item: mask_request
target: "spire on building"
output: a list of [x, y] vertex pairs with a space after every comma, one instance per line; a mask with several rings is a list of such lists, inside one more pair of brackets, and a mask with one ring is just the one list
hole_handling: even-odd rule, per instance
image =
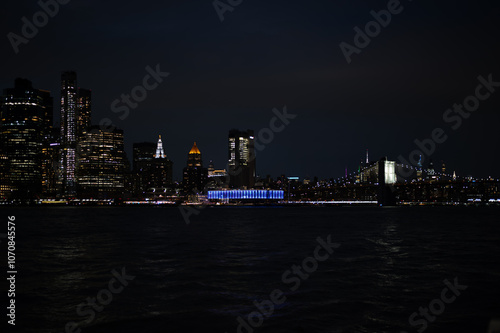
[[190, 154], [201, 154], [201, 153], [196, 144], [196, 142], [194, 142], [194, 144], [192, 148], [189, 153]]
[[457, 177], [456, 174], [455, 170], [453, 173], [453, 180], [455, 181]]
[[162, 144], [161, 135], [159, 135], [155, 157], [156, 158], [166, 158], [166, 156], [164, 152]]
[[367, 148], [366, 153], [366, 164], [369, 164], [369, 152]]

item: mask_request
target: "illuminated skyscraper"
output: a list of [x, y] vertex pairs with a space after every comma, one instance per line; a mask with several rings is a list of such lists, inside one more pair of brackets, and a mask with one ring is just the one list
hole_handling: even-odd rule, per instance
[[6, 196], [9, 189], [13, 197], [28, 199], [33, 198], [41, 194], [42, 190], [43, 156], [43, 147], [46, 142], [45, 137], [48, 130], [49, 116], [51, 120], [51, 100], [50, 93], [33, 89], [31, 81], [24, 79], [16, 79], [14, 88], [5, 89], [1, 109], [0, 146], [2, 152], [0, 158], [2, 160], [0, 173], [3, 179], [0, 185], [2, 193]]
[[188, 155], [187, 166], [183, 170], [183, 189], [186, 194], [192, 194], [193, 191], [197, 191], [200, 192], [204, 190], [204, 187], [207, 181], [208, 170], [205, 168], [203, 168], [202, 161], [202, 155], [195, 142]]
[[166, 157], [164, 152], [162, 143], [161, 139], [161, 135], [159, 135], [155, 157], [156, 158], [164, 158]]
[[394, 206], [396, 203], [396, 195], [394, 189], [392, 185], [396, 183], [397, 179], [396, 174], [396, 161], [388, 161], [386, 156], [385, 158], [380, 159], [378, 163], [378, 193], [377, 200], [379, 205], [388, 206]]
[[75, 72], [70, 71], [68, 72], [63, 72], [61, 78], [61, 115], [60, 119], [61, 125], [61, 177], [62, 189], [64, 195], [74, 195], [76, 192], [76, 177], [75, 179], [76, 163], [77, 126], [77, 105], [78, 99], [77, 92], [77, 76]]
[[91, 125], [91, 90], [87, 89], [79, 88], [78, 90], [77, 103], [77, 139], [83, 137], [83, 132], [87, 130]]
[[150, 187], [156, 190], [164, 191], [166, 187], [172, 184], [172, 169], [173, 163], [167, 157], [164, 151], [163, 146], [160, 135], [158, 140], [155, 158], [153, 159], [149, 173], [152, 176], [150, 181], [151, 185]]
[[255, 183], [256, 162], [255, 158], [254, 141], [254, 135], [252, 130], [242, 131], [234, 129], [229, 132], [228, 139], [228, 172], [230, 176], [230, 187], [237, 188], [252, 188]]
[[133, 160], [134, 166], [133, 170], [134, 184], [133, 184], [135, 196], [143, 197], [152, 192], [157, 193], [162, 192], [172, 184], [172, 174], [173, 162], [168, 159], [164, 151], [160, 135], [157, 144], [150, 142], [134, 143], [133, 148]]
[[83, 197], [104, 198], [111, 198], [121, 196], [124, 191], [124, 183], [125, 165], [126, 159], [124, 149], [124, 140], [123, 131], [118, 129], [110, 130], [103, 130], [96, 126], [91, 126], [88, 130], [84, 131], [82, 140], [78, 143], [78, 167], [77, 180], [79, 196]]
[[11, 189], [9, 175], [9, 163], [7, 155], [0, 150], [0, 200], [4, 200], [8, 199], [11, 195]]

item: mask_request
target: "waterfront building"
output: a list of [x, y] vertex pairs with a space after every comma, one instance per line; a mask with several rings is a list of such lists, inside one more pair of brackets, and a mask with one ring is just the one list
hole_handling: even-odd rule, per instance
[[274, 200], [276, 201], [284, 199], [284, 190], [215, 190], [213, 191], [208, 191], [208, 199], [214, 201], [246, 201], [250, 202], [269, 201]]
[[201, 153], [197, 146], [195, 141], [193, 146], [188, 154], [187, 166], [183, 170], [183, 189], [185, 194], [193, 194], [193, 192], [203, 192], [205, 186], [207, 182], [208, 170], [205, 168], [203, 168], [202, 157]]
[[42, 91], [33, 88], [31, 81], [17, 78], [14, 88], [5, 89], [1, 102], [0, 155], [0, 173], [4, 175], [0, 187], [4, 196], [12, 196], [13, 198], [30, 199], [37, 197], [42, 194], [43, 166], [44, 157], [43, 151], [51, 124], [52, 118], [52, 99], [48, 91]]
[[97, 198], [99, 199], [120, 197], [124, 192], [126, 164], [126, 159], [124, 149], [124, 138], [123, 131], [119, 129], [108, 130], [104, 130], [97, 126], [91, 126], [89, 129], [84, 131], [82, 140], [78, 143], [78, 171], [77, 176], [79, 196], [83, 198]]
[[77, 103], [77, 115], [76, 119], [77, 123], [77, 138], [79, 139], [83, 137], [83, 132], [87, 130], [91, 125], [91, 90], [88, 89], [78, 88]]
[[164, 150], [160, 135], [157, 144], [150, 142], [134, 143], [133, 148], [133, 174], [134, 178], [133, 182], [134, 192], [135, 196], [142, 197], [147, 196], [148, 193], [155, 195], [154, 193], [166, 193], [168, 188], [172, 186], [172, 178], [173, 162], [169, 160]]
[[242, 131], [235, 129], [229, 131], [228, 140], [228, 172], [230, 176], [230, 187], [235, 188], [253, 188], [255, 183], [256, 169], [256, 162], [254, 144], [255, 139], [253, 130]]

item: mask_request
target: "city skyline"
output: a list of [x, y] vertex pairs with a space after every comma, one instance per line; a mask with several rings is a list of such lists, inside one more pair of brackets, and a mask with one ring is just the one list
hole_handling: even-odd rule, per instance
[[[76, 126], [72, 128], [71, 137], [73, 141], [73, 149], [76, 149], [75, 140], [82, 136], [85, 127], [91, 126], [94, 130], [121, 129], [113, 123], [109, 123], [105, 122], [98, 126], [93, 119], [92, 114], [91, 89], [82, 88], [76, 85], [77, 79], [77, 73], [73, 71], [62, 71], [61, 75], [62, 92], [66, 91], [67, 74], [71, 76], [72, 83], [74, 92], [72, 97], [74, 110], [73, 119]], [[63, 127], [55, 127], [64, 123], [58, 122], [66, 112], [67, 104], [66, 100], [61, 92], [61, 113], [56, 112], [50, 115], [50, 120], [55, 130], [60, 129], [61, 135], [61, 145], [65, 146], [64, 137], [65, 133]], [[437, 165], [446, 164], [446, 161], [440, 160], [434, 160], [432, 155], [428, 156], [423, 153], [421, 153], [420, 158], [424, 155], [425, 163], [421, 160], [417, 163], [410, 163], [406, 157], [402, 158], [397, 162], [426, 170], [430, 162]], [[278, 177], [282, 175], [293, 176], [298, 176], [303, 179], [318, 177], [316, 174], [297, 174], [281, 172], [274, 174], [265, 172], [261, 172], [253, 166], [253, 175], [264, 178], [270, 175], [273, 177]], [[350, 175], [354, 174], [363, 163], [364, 158], [360, 154], [359, 163], [349, 161], [345, 163], [345, 170]], [[215, 160], [215, 166], [219, 168], [229, 168], [232, 159], [228, 156], [228, 160], [220, 161]], [[54, 100], [59, 100], [51, 95], [52, 91], [34, 87], [32, 88], [44, 93], [50, 100], [50, 104]], [[182, 167], [177, 170], [173, 169], [173, 180], [182, 182]], [[341, 173], [319, 177], [319, 179], [338, 179], [345, 178]], [[153, 133], [148, 136], [159, 136], [159, 142], [165, 155], [168, 155], [168, 146], [164, 147], [161, 138], [162, 134], [157, 134]], [[466, 173], [459, 176], [464, 177], [485, 178], [492, 177], [496, 179], [497, 175], [491, 175], [479, 177], [470, 173]], [[229, 135], [235, 136], [235, 133], [248, 136], [247, 132], [236, 130], [232, 127], [229, 131]], [[133, 149], [130, 147], [126, 152], [127, 160], [133, 161]], [[216, 151], [221, 150], [210, 146], [210, 142], [207, 142], [207, 150]], [[129, 143], [130, 146], [142, 143], [154, 143], [143, 140], [144, 141]], [[366, 159], [368, 162], [368, 153], [371, 149], [366, 149]], [[31, 81], [26, 78], [15, 78], [18, 80]], [[461, 167], [459, 166], [454, 166], [453, 173]], [[126, 143], [127, 136], [124, 132], [123, 138]], [[382, 155], [374, 159], [375, 161], [386, 155]], [[76, 110], [83, 110], [83, 112], [76, 114]], [[58, 110], [58, 105], [55, 103], [55, 110]], [[254, 130], [249, 130], [251, 135], [253, 135]], [[215, 159], [210, 158], [206, 158], [211, 162]], [[71, 170], [72, 177], [74, 177], [74, 170]], [[62, 163], [61, 168], [65, 170]], [[218, 153], [214, 155], [220, 155], [220, 151]], [[68, 194], [74, 193], [74, 190]], [[61, 163], [63, 160], [61, 156]]]
[[[5, 89], [1, 100], [0, 147], [0, 194], [5, 202], [23, 200], [48, 203], [52, 201], [80, 203], [80, 198], [108, 202], [133, 204], [139, 202], [146, 204], [158, 200], [163, 204], [213, 203], [219, 200], [283, 200], [286, 190], [288, 204], [309, 204], [326, 200], [331, 203], [352, 202], [383, 205], [410, 204], [421, 202], [454, 205], [458, 202], [469, 204], [498, 202], [498, 179], [457, 176], [455, 169], [452, 174], [444, 162], [434, 164], [431, 157], [437, 145], [445, 142], [447, 137], [443, 129], [435, 128], [429, 138], [414, 141], [418, 148], [411, 152], [407, 160], [401, 156], [399, 163], [388, 158], [370, 159], [368, 148], [355, 173], [349, 173], [346, 166], [344, 177], [321, 179], [282, 174], [275, 178], [270, 176], [260, 177], [256, 174], [257, 154], [273, 141], [274, 136], [282, 132], [298, 116], [289, 113], [285, 106], [283, 110], [273, 109], [269, 127], [258, 131], [233, 129], [227, 132], [227, 168], [216, 170], [212, 159], [205, 168], [200, 150], [195, 140], [188, 154], [181, 182], [173, 178], [173, 162], [165, 151], [160, 133], [157, 142], [139, 142], [133, 144], [132, 166], [124, 148], [124, 131], [110, 123], [101, 121], [99, 125], [92, 124], [92, 105], [91, 90], [77, 87], [77, 73], [65, 71], [61, 75], [60, 113], [62, 121], [60, 129], [53, 126], [53, 99], [49, 91], [34, 88], [30, 80], [19, 78], [15, 80], [14, 87]], [[466, 101], [484, 100], [486, 95], [480, 91], [494, 91], [494, 87], [484, 77], [480, 77], [475, 96], [467, 97]], [[464, 109], [472, 112], [470, 102], [465, 102]], [[145, 86], [133, 89], [145, 91]], [[131, 97], [137, 99], [133, 92]]]
[[[126, 150], [130, 157], [133, 142], [155, 141], [158, 134], [162, 134], [165, 150], [173, 161], [182, 161], [193, 140], [203, 146], [204, 156], [218, 165], [226, 159], [224, 134], [230, 128], [252, 128], [256, 132], [268, 126], [274, 108], [288, 107], [289, 112], [299, 116], [259, 154], [258, 174], [289, 174], [325, 178], [343, 175], [346, 164], [349, 171], [355, 170], [364, 149], [369, 148], [373, 156], [386, 156], [395, 161], [400, 154], [407, 157], [415, 148], [414, 140], [426, 139], [434, 128], [443, 127], [450, 132], [450, 124], [443, 121], [444, 112], [474, 93], [479, 75], [500, 81], [499, 54], [495, 39], [497, 5], [484, 1], [474, 5], [448, 1], [432, 4], [419, 2], [403, 3], [404, 9], [358, 54], [352, 54], [352, 63], [347, 63], [339, 44], [343, 42], [353, 44], [354, 27], [362, 27], [373, 18], [370, 12], [384, 10], [387, 5], [386, 1], [369, 4], [359, 1], [345, 3], [340, 12], [334, 4], [316, 3], [310, 6], [303, 4], [246, 2], [232, 12], [227, 12], [222, 23], [210, 2], [196, 1], [188, 5], [168, 2], [155, 6], [155, 13], [145, 10], [137, 12], [128, 3], [116, 9], [112, 4], [99, 4], [99, 11], [94, 11], [92, 1], [79, 1], [61, 6], [58, 14], [27, 43], [20, 45], [16, 54], [6, 37], [4, 43], [7, 66], [0, 81], [1, 87], [8, 87], [17, 76], [31, 79], [35, 87], [51, 90], [56, 101], [59, 97], [58, 73], [68, 68], [80, 73], [79, 86], [93, 89], [93, 117], [98, 121], [107, 117], [126, 133]], [[498, 109], [500, 99], [495, 92], [456, 130], [451, 130], [447, 141], [437, 147], [433, 159], [455, 167], [459, 175], [495, 176], [500, 154], [495, 125], [499, 120]], [[112, 105], [123, 106], [120, 96], [141, 85], [149, 67], [155, 70], [158, 64], [161, 72], [170, 73], [122, 120], [123, 112], [113, 112]], [[27, 4], [13, 4], [8, 16], [2, 22], [6, 32], [21, 33], [23, 15], [29, 18], [41, 8], [34, 2]], [[59, 45], [65, 45], [62, 51], [43, 56]], [[32, 54], [40, 54], [39, 62], [28, 61]], [[324, 145], [329, 146], [330, 154], [321, 152]], [[174, 177], [179, 179], [181, 175], [178, 167]]]
[[174, 332], [299, 333], [328, 332], [500, 332], [499, 271], [500, 155], [500, 1], [332, 0], [293, 1], [233, 0], [156, 1], [28, 0], [7, 2], [0, 14], [2, 69], [0, 77], [0, 207], [5, 213], [0, 239], [6, 265], [4, 319], [11, 330], [26, 333]]

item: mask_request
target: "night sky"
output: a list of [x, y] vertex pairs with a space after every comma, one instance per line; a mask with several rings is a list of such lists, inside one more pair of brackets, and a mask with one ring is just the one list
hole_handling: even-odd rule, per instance
[[[106, 117], [125, 131], [126, 148], [130, 160], [132, 143], [155, 140], [162, 134], [166, 154], [174, 163], [174, 178], [179, 179], [193, 141], [197, 141], [206, 167], [211, 158], [217, 168], [224, 168], [227, 160], [227, 133], [232, 128], [259, 130], [269, 126], [273, 108], [281, 110], [286, 105], [289, 113], [299, 115], [257, 155], [257, 173], [262, 176], [282, 174], [326, 178], [343, 176], [345, 166], [354, 171], [368, 148], [372, 159], [387, 156], [394, 161], [401, 154], [406, 158], [416, 147], [413, 140], [429, 138], [433, 129], [442, 127], [449, 136], [445, 143], [439, 144], [432, 158], [438, 164], [444, 159], [450, 172], [456, 170], [459, 175], [500, 176], [499, 114], [500, 87], [455, 131], [443, 119], [443, 113], [455, 103], [462, 103], [467, 96], [473, 95], [480, 75], [500, 82], [500, 4], [496, 1], [434, 1], [426, 0], [402, 1], [403, 10], [358, 54], [352, 54], [352, 62], [348, 64], [339, 46], [341, 42], [353, 44], [355, 26], [362, 28], [373, 19], [369, 11], [387, 9], [387, 1], [273, 1], [245, 0], [220, 20], [211, 1], [99, 1], [73, 0], [61, 6], [58, 14], [15, 54], [7, 36], [8, 32], [21, 33], [23, 15], [30, 20], [40, 8], [35, 0], [6, 2], [0, 14], [2, 67], [0, 89], [12, 87], [16, 76], [31, 79], [35, 88], [51, 90], [54, 97], [56, 121], [59, 115], [60, 74], [64, 69], [78, 72], [78, 86], [93, 89], [93, 124]], [[171, 74], [123, 120], [110, 110], [112, 102], [142, 82], [147, 66], [157, 66]]]

